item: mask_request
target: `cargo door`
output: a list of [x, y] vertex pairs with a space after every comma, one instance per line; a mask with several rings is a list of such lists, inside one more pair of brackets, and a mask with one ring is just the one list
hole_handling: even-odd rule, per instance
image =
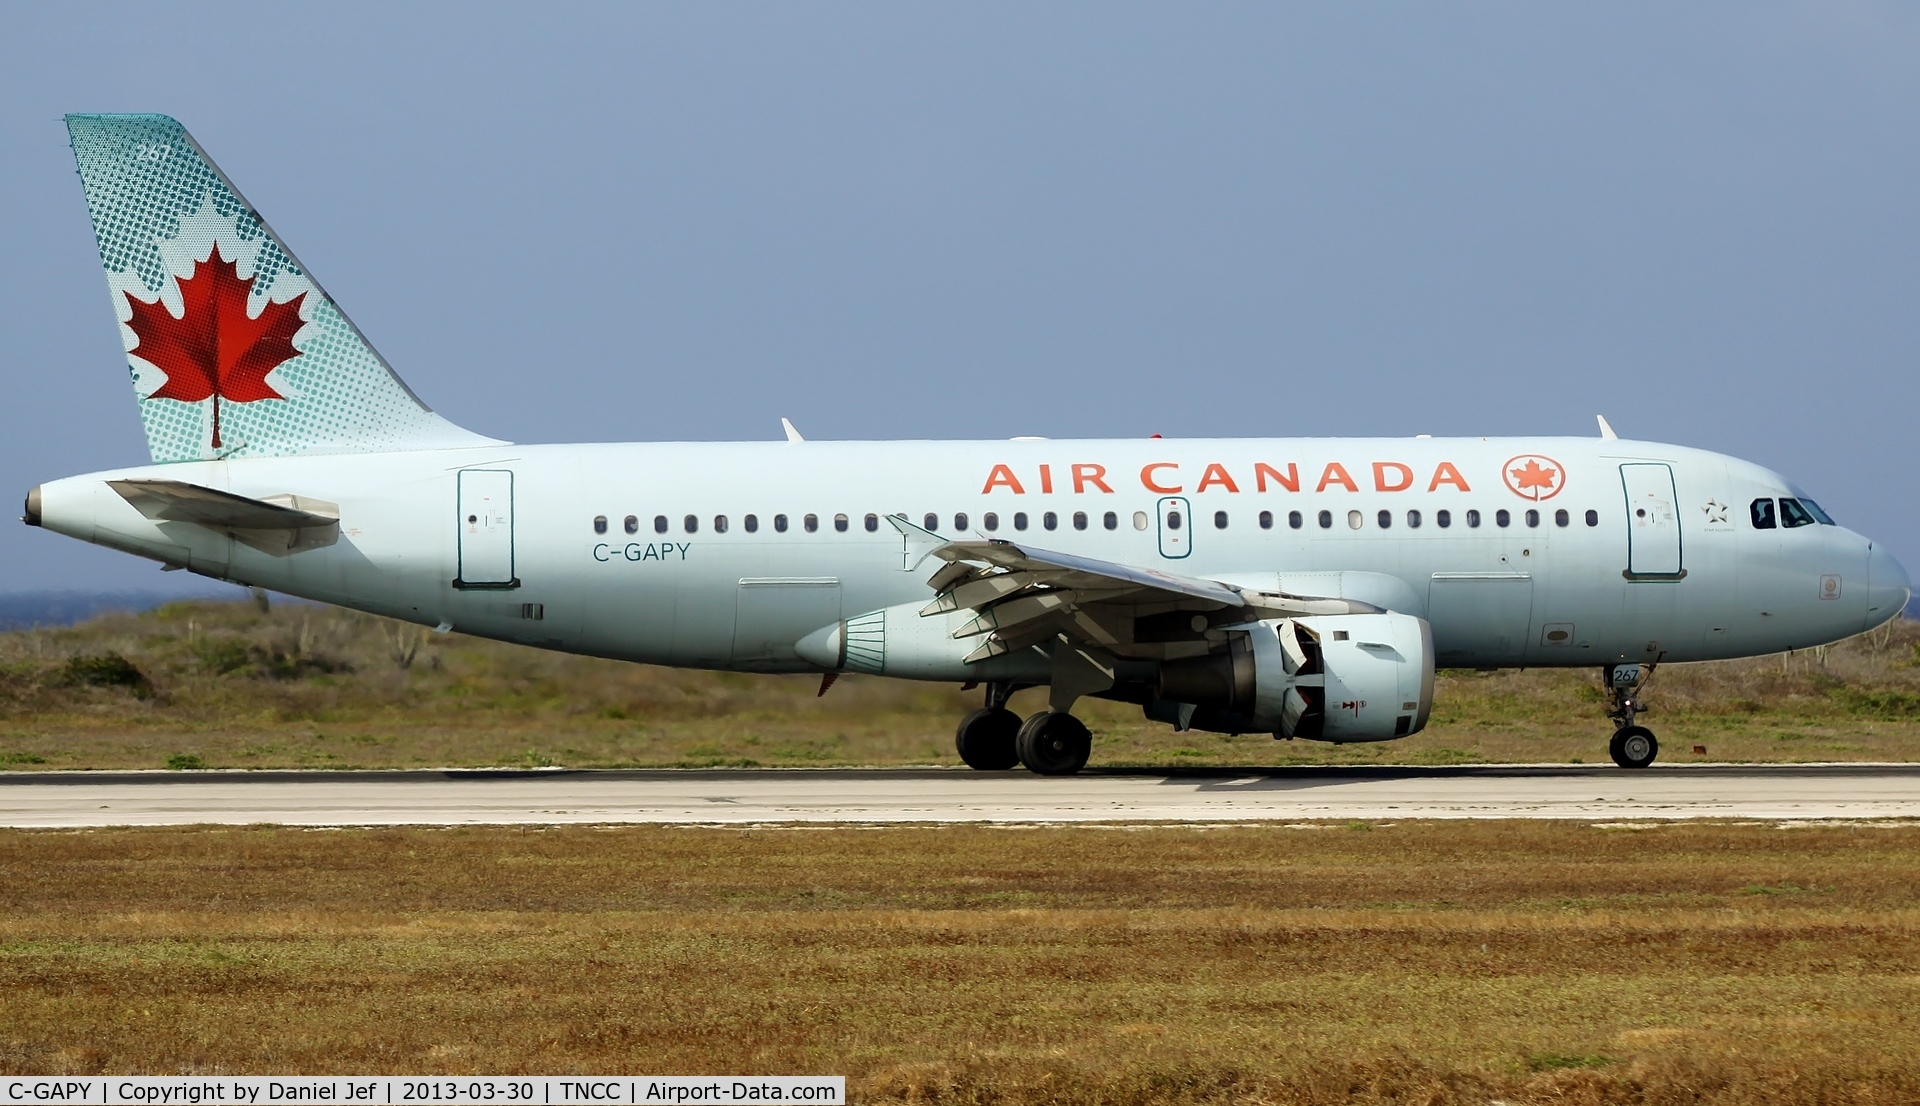
[[734, 661], [795, 660], [794, 645], [801, 637], [841, 619], [840, 581], [833, 577], [767, 577], [739, 579], [732, 653]]
[[1681, 535], [1674, 481], [1670, 466], [1662, 463], [1630, 463], [1620, 465], [1628, 520], [1628, 562], [1626, 573], [1629, 578], [1676, 579], [1684, 575]]
[[1529, 640], [1533, 591], [1532, 577], [1527, 573], [1495, 571], [1491, 572], [1436, 572], [1431, 577], [1427, 616], [1433, 631], [1437, 666], [1443, 667], [1493, 667], [1520, 664]]
[[515, 574], [513, 472], [504, 470], [463, 470], [458, 473], [458, 569], [454, 587], [468, 589], [508, 589], [520, 586]]
[[1164, 558], [1178, 559], [1190, 556], [1192, 526], [1190, 506], [1187, 499], [1180, 497], [1168, 497], [1158, 500], [1159, 552]]

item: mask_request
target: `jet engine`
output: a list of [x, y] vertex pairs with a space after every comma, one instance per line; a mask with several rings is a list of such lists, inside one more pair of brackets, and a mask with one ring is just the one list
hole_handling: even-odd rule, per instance
[[1225, 640], [1210, 654], [1164, 662], [1160, 667], [1156, 698], [1145, 706], [1150, 717], [1188, 727], [1224, 732], [1272, 732], [1281, 737], [1350, 742], [1389, 740], [1419, 732], [1429, 719], [1434, 687], [1434, 656], [1431, 629], [1425, 620], [1400, 612], [1318, 616], [1270, 620], [1223, 628]]

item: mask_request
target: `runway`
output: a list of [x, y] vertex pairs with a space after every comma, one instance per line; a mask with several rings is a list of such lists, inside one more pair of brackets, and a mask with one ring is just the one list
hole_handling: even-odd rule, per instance
[[1682, 766], [1634, 771], [1594, 766], [1406, 767], [1091, 771], [1065, 779], [956, 769], [311, 772], [61, 772], [0, 774], [0, 826], [22, 828], [215, 824], [276, 824], [298, 826], [616, 823], [1208, 822], [1437, 818], [1550, 818], [1600, 820], [1716, 818], [1779, 820], [1920, 818], [1920, 764], [1849, 765]]

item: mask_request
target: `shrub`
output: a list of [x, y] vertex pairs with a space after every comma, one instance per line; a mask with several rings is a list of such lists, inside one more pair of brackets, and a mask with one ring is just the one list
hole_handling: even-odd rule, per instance
[[170, 770], [202, 770], [209, 767], [201, 758], [194, 754], [173, 754], [166, 759], [165, 766]]
[[151, 684], [147, 676], [131, 662], [118, 653], [75, 656], [69, 659], [61, 670], [61, 682], [72, 685], [108, 687], [126, 687], [143, 696], [151, 693]]

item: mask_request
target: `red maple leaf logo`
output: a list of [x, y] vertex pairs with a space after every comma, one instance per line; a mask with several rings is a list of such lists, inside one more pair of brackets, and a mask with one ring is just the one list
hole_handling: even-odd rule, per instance
[[1522, 454], [1511, 458], [1502, 467], [1502, 476], [1507, 487], [1518, 496], [1537, 502], [1557, 496], [1564, 488], [1566, 473], [1565, 467], [1552, 458], [1537, 454]]
[[1554, 469], [1540, 466], [1537, 460], [1530, 458], [1524, 467], [1512, 470], [1516, 488], [1522, 490], [1532, 488], [1551, 489], [1558, 472]]
[[213, 403], [212, 448], [221, 449], [220, 400], [242, 403], [285, 398], [264, 379], [275, 367], [299, 355], [291, 341], [304, 324], [298, 313], [306, 292], [284, 303], [266, 302], [257, 318], [248, 314], [248, 301], [255, 277], [239, 279], [236, 262], [223, 259], [216, 241], [208, 258], [196, 262], [191, 276], [176, 279], [185, 312], [176, 319], [160, 300], [145, 302], [125, 293], [133, 314], [128, 324], [139, 340], [131, 351], [165, 372], [166, 382], [146, 398], [196, 402], [211, 399]]

